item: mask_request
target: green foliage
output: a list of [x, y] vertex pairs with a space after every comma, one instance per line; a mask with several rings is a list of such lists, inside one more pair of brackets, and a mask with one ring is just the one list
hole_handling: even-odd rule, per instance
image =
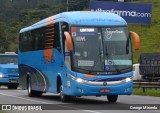
[[[12, 51], [17, 52], [18, 46], [18, 40], [19, 30], [22, 28], [30, 25], [52, 15], [63, 12], [67, 10], [67, 4], [66, 0], [23, 0], [0, 0], [0, 43], [0, 53], [2, 53], [6, 51]], [[88, 7], [89, 3], [89, 0], [81, 0], [83, 1], [75, 0], [69, 0], [69, 2], [68, 7], [70, 11], [75, 9], [76, 10], [81, 10], [85, 7], [89, 8]]]
[[7, 28], [5, 24], [4, 23], [0, 23], [0, 52], [4, 52], [8, 50], [9, 48], [8, 49], [9, 41], [7, 35]]
[[33, 9], [35, 10], [28, 9], [30, 10], [25, 10], [21, 12], [20, 11], [20, 15], [19, 18], [20, 22], [24, 23], [28, 23], [28, 25], [36, 22], [45, 18], [50, 15], [52, 15], [50, 14], [52, 13], [47, 10], [39, 9], [41, 10], [37, 9]]
[[150, 89], [149, 88], [145, 90], [147, 91], [146, 92], [142, 92], [144, 91], [140, 88], [134, 88], [133, 91], [133, 95], [137, 95], [150, 96], [155, 96], [160, 97], [160, 89], [152, 89], [154, 88]]
[[68, 4], [68, 11], [78, 11], [83, 10], [84, 7], [88, 7], [89, 3], [89, 0], [67, 0], [69, 1]]
[[159, 45], [160, 41], [159, 42], [160, 34], [160, 29], [159, 31], [160, 25], [160, 17], [159, 13], [160, 7], [160, 1], [159, 0], [155, 7], [154, 3], [153, 1], [152, 17], [152, 24], [150, 25], [129, 25], [129, 29], [132, 31], [135, 31], [140, 37], [141, 44], [140, 48], [141, 49], [137, 51], [133, 51], [134, 53], [133, 52], [133, 57], [134, 63], [137, 63], [138, 61], [138, 59], [141, 53], [145, 53], [160, 52], [160, 43]]
[[19, 22], [16, 22], [8, 25], [4, 23], [1, 22], [0, 25], [0, 53], [4, 53], [6, 51], [12, 51], [16, 52], [17, 51], [18, 43], [18, 33], [22, 26]]

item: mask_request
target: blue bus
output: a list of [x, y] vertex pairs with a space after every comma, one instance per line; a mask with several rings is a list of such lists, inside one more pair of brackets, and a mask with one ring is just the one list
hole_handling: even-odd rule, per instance
[[118, 15], [110, 13], [104, 13], [84, 11], [85, 12], [74, 11], [76, 12], [65, 12], [49, 17], [34, 24], [28, 27], [24, 28], [20, 30], [19, 41], [18, 59], [19, 71], [19, 83], [22, 89], [28, 89], [28, 94], [30, 97], [37, 96], [42, 96], [42, 93], [50, 92], [53, 93], [57, 93], [60, 95], [62, 102], [69, 101], [70, 97], [79, 96], [107, 96], [108, 102], [116, 102], [119, 95], [130, 95], [132, 92], [133, 83], [132, 78], [133, 75], [132, 70], [132, 56], [131, 35], [134, 39], [135, 49], [139, 49], [140, 41], [138, 35], [134, 32], [129, 32], [126, 21]]
[[4, 54], [0, 54], [0, 85], [5, 85], [9, 88], [7, 89], [17, 89], [19, 84], [18, 81], [19, 77], [18, 70], [18, 55], [14, 53], [14, 54], [10, 52], [8, 52]]

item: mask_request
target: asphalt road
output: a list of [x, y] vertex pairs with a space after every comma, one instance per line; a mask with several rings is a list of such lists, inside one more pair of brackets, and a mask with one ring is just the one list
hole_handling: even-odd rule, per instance
[[[15, 104], [17, 107], [19, 103], [20, 105], [21, 106], [32, 105], [44, 107], [45, 108], [49, 110], [37, 111], [1, 111], [4, 113], [32, 113], [45, 113], [43, 112], [52, 113], [70, 113], [74, 112], [79, 113], [116, 113], [129, 113], [127, 112], [135, 113], [139, 112], [140, 113], [159, 113], [160, 111], [160, 110], [153, 110], [155, 109], [149, 110], [149, 108], [156, 108], [160, 109], [160, 98], [158, 97], [138, 96], [130, 95], [132, 96], [119, 96], [117, 103], [111, 104], [112, 103], [108, 103], [107, 99], [105, 96], [99, 97], [87, 96], [89, 97], [81, 97], [73, 98], [67, 103], [62, 103], [60, 100], [59, 96], [51, 93], [42, 94], [44, 95], [41, 97], [28, 97], [27, 92], [27, 90], [19, 90], [21, 89], [15, 90], [8, 90], [7, 88], [3, 87], [1, 87], [0, 90], [0, 105], [3, 104]], [[137, 110], [143, 108], [144, 106], [146, 107], [147, 105], [148, 110]]]

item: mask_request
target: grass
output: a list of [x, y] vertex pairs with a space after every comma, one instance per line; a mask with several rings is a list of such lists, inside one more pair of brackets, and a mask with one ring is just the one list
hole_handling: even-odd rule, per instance
[[152, 24], [150, 25], [141, 25], [129, 24], [129, 30], [132, 31], [136, 32], [140, 37], [141, 43], [140, 50], [136, 51], [133, 50], [133, 62], [136, 63], [138, 62], [138, 59], [141, 53], [145, 53], [160, 52], [160, 38], [159, 40], [160, 36], [160, 13], [159, 15], [160, 7], [160, 0], [151, 0], [145, 0], [145, 2], [149, 2], [151, 3], [151, 1], [152, 1]]
[[[138, 25], [130, 24], [129, 26], [129, 30], [131, 31], [135, 31], [140, 37], [141, 43], [140, 50], [136, 51], [133, 50], [133, 63], [137, 63], [140, 55], [142, 53], [147, 53], [160, 52], [160, 21], [160, 13], [159, 15], [160, 7], [160, 0], [140, 0], [140, 2], [145, 2], [152, 3], [152, 24], [150, 25]], [[134, 88], [133, 90], [133, 94], [136, 95], [153, 96], [155, 96], [160, 97], [160, 89], [154, 90], [156, 89], [147, 89], [145, 93], [143, 91], [141, 88]]]
[[134, 88], [133, 91], [133, 95], [137, 95], [148, 96], [153, 96], [160, 97], [160, 89], [156, 89], [158, 90], [151, 88], [153, 89], [147, 89], [145, 90], [147, 91], [143, 92], [142, 88]]

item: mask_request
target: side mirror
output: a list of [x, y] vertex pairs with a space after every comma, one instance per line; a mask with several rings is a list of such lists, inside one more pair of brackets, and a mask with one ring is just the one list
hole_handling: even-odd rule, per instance
[[130, 35], [132, 36], [134, 40], [134, 44], [135, 50], [139, 50], [140, 48], [140, 39], [137, 33], [130, 31]]
[[68, 51], [71, 52], [73, 50], [73, 46], [71, 45], [73, 45], [71, 35], [70, 36], [69, 32], [64, 32], [64, 34], [66, 37], [66, 43]]

